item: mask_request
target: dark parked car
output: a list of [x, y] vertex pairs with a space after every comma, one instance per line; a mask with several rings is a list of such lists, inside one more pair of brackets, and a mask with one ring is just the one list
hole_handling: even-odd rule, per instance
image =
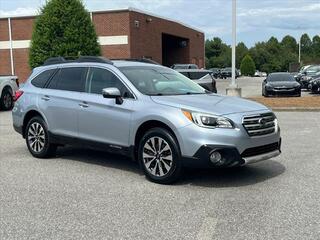
[[269, 74], [267, 78], [263, 81], [262, 86], [262, 95], [266, 97], [269, 96], [281, 96], [279, 95], [288, 96], [296, 96], [300, 97], [301, 95], [301, 86], [290, 73], [282, 72], [284, 73], [281, 72], [277, 73], [273, 73]]
[[176, 70], [177, 69], [198, 69], [198, 66], [195, 64], [175, 64], [171, 66], [171, 68]]
[[310, 81], [308, 88], [310, 89], [312, 93], [320, 93], [320, 76], [317, 78], [315, 78]]
[[320, 74], [320, 65], [313, 65], [308, 67], [299, 73], [297, 74], [296, 79], [301, 85], [301, 88], [304, 89], [308, 89], [309, 84], [310, 80], [312, 80], [315, 75]]
[[[225, 79], [229, 77], [229, 78], [232, 77], [232, 68], [228, 67], [229, 68], [225, 68], [221, 70], [221, 78], [224, 78]], [[239, 77], [239, 72], [236, 68], [235, 71], [236, 78]]]
[[177, 71], [195, 82], [207, 90], [214, 93], [217, 93], [216, 84], [216, 82], [213, 75], [213, 72], [209, 70], [199, 69], [176, 69], [176, 71]]
[[221, 69], [217, 68], [212, 68], [208, 70], [212, 71], [214, 78], [217, 78], [215, 79], [220, 78], [221, 78]]

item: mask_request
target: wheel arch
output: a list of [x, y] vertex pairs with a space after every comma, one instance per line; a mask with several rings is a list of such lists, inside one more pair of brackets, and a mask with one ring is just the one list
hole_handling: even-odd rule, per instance
[[134, 156], [136, 160], [137, 158], [137, 154], [140, 140], [146, 132], [153, 128], [162, 128], [170, 132], [177, 142], [177, 143], [180, 148], [178, 139], [175, 133], [172, 128], [165, 123], [161, 121], [157, 120], [150, 120], [143, 122], [137, 129], [134, 139]]
[[35, 110], [29, 110], [25, 115], [23, 120], [22, 129], [22, 135], [25, 139], [25, 133], [26, 127], [28, 123], [33, 117], [37, 116], [41, 117], [44, 121], [46, 121], [45, 118], [39, 111]]
[[1, 89], [1, 97], [3, 93], [5, 90], [7, 90], [11, 93], [12, 97], [14, 93], [13, 94], [13, 90], [11, 86], [10, 85], [6, 85], [2, 87], [4, 88]]

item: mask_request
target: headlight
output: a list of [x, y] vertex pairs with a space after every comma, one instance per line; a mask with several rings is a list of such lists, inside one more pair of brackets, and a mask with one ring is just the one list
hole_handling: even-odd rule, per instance
[[234, 128], [232, 121], [224, 117], [214, 115], [205, 113], [195, 112], [184, 110], [182, 110], [183, 114], [191, 121], [197, 125], [201, 127], [210, 128], [227, 128], [231, 129]]

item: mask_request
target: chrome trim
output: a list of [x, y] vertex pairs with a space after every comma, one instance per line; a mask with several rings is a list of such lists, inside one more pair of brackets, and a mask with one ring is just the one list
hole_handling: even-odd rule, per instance
[[248, 157], [243, 158], [244, 162], [243, 166], [244, 165], [245, 165], [249, 164], [254, 163], [265, 160], [275, 157], [281, 154], [281, 151], [280, 150], [276, 150], [274, 151], [254, 156]]

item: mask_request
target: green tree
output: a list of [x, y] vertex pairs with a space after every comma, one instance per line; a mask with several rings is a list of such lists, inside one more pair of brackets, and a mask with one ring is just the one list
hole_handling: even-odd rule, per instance
[[253, 76], [254, 74], [256, 69], [255, 64], [253, 60], [250, 55], [246, 55], [243, 59], [240, 66], [241, 74], [247, 76]]
[[36, 18], [32, 36], [29, 60], [29, 65], [33, 68], [43, 64], [43, 63], [47, 58], [59, 56], [68, 57], [75, 57], [81, 55], [91, 55], [95, 56], [100, 55], [101, 50], [97, 40], [97, 36], [89, 14], [85, 9], [81, 0], [49, 0], [44, 7], [42, 7], [40, 15]]
[[320, 63], [320, 36], [318, 35], [317, 35], [313, 37], [312, 42], [312, 48], [313, 56], [314, 60], [318, 63]]
[[236, 67], [239, 68], [242, 60], [248, 53], [248, 49], [244, 43], [243, 42], [239, 42], [236, 47]]
[[217, 37], [216, 37], [211, 40], [206, 40], [205, 45], [205, 55], [209, 60], [208, 64], [209, 62], [208, 68], [217, 67], [221, 68], [223, 67], [227, 67], [231, 66], [231, 50], [230, 46], [223, 43], [221, 39]]
[[295, 38], [289, 35], [287, 35], [282, 39], [281, 44], [281, 46], [287, 50], [288, 51], [293, 52], [297, 52], [298, 50], [298, 45]]

